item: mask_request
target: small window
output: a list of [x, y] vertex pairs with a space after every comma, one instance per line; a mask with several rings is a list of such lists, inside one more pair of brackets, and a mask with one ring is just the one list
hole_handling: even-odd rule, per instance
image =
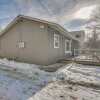
[[59, 48], [59, 35], [54, 34], [54, 48]]
[[76, 38], [80, 38], [80, 37], [79, 33], [77, 36], [76, 34]]
[[67, 40], [65, 40], [65, 53], [67, 53], [71, 52], [71, 41]]

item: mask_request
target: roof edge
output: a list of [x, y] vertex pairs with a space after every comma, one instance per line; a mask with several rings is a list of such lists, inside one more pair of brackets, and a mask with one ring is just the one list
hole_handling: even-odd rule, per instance
[[59, 29], [66, 33], [66, 35], [67, 35], [71, 38], [75, 40], [77, 40], [75, 37], [70, 34], [70, 32], [69, 32], [64, 28], [60, 25], [56, 23], [44, 20], [36, 18], [31, 17], [29, 16], [25, 16], [20, 14], [11, 22], [0, 32], [0, 36], [1, 36], [8, 30], [12, 27], [12, 25], [19, 21], [20, 21], [21, 18], [27, 18], [25, 19], [35, 20], [39, 22], [46, 23], [46, 24], [58, 27]]
[[15, 19], [14, 17], [14, 20], [9, 23], [0, 33], [0, 37], [8, 30], [12, 27], [12, 25], [16, 23], [16, 22], [20, 20], [20, 19], [21, 18], [19, 14]]

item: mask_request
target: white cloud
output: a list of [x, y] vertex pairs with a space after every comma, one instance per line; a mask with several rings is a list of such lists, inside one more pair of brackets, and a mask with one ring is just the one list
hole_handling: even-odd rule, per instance
[[93, 13], [91, 12], [95, 9], [95, 5], [88, 7], [84, 7], [77, 11], [75, 14], [74, 18], [80, 18], [85, 19], [89, 19], [91, 14]]
[[[21, 7], [21, 12], [28, 15], [29, 16], [30, 16], [47, 19], [53, 21], [51, 20], [55, 20], [55, 21], [63, 24], [65, 23], [73, 18], [73, 14], [77, 11], [83, 7], [85, 7], [90, 6], [94, 4], [96, 0], [16, 0], [16, 1]], [[24, 8], [24, 12], [23, 10]]]
[[[17, 12], [18, 13], [33, 17], [34, 17], [46, 20], [52, 21], [60, 24], [63, 25], [70, 23], [72, 19], [73, 20], [75, 15], [75, 11], [76, 12], [83, 8], [84, 7], [86, 7], [94, 5], [96, 0], [15, 0], [17, 7], [14, 8], [19, 10], [16, 10]], [[81, 17], [86, 17], [85, 14], [83, 15], [79, 13], [79, 17], [78, 15], [79, 19]], [[12, 14], [11, 17], [13, 14], [12, 12]]]

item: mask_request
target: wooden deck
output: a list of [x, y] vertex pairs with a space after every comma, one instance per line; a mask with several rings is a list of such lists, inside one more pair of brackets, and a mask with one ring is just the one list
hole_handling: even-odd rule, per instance
[[60, 60], [59, 63], [62, 63], [67, 64], [75, 62], [76, 63], [80, 64], [87, 65], [100, 66], [100, 61], [87, 60], [82, 60], [76, 59], [78, 60], [70, 59], [62, 59], [64, 60]]

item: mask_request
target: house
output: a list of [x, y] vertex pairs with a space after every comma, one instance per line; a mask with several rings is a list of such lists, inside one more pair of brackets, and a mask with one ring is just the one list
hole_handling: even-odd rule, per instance
[[69, 32], [59, 25], [55, 23], [39, 19], [26, 16], [20, 15], [19, 15], [4, 29], [0, 32], [0, 56], [4, 58], [13, 59], [17, 61], [18, 61], [37, 64], [46, 65], [52, 64], [60, 60], [68, 57], [72, 54], [74, 49], [77, 48], [78, 48], [78, 42], [76, 38], [72, 36]]
[[70, 32], [70, 34], [77, 38], [79, 42], [79, 49], [84, 49], [84, 43], [85, 45], [84, 40], [85, 34], [83, 30], [78, 30], [80, 31], [74, 31]]

